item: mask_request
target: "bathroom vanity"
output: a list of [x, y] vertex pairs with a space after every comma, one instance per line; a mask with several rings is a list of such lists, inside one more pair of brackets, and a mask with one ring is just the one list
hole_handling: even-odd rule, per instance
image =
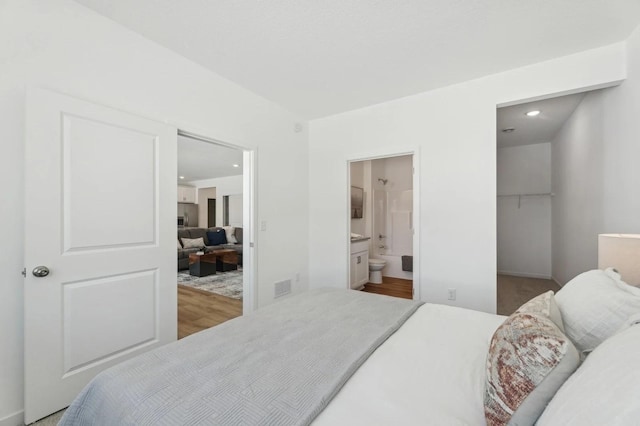
[[360, 289], [368, 282], [369, 276], [369, 266], [368, 262], [369, 256], [369, 237], [365, 237], [351, 240], [350, 261], [350, 289]]

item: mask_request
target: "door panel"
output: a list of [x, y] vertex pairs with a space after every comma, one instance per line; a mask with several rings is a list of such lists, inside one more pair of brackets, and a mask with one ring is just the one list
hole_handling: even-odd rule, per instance
[[[67, 406], [87, 382], [104, 369], [142, 352], [174, 340], [176, 336], [176, 287], [175, 218], [177, 159], [176, 128], [120, 111], [40, 89], [29, 90], [27, 99], [25, 253], [25, 421], [29, 423]], [[39, 264], [50, 268], [49, 275], [37, 279], [30, 271]]]
[[[122, 128], [63, 113], [63, 165], [64, 225], [65, 249], [70, 250], [128, 245], [154, 244], [156, 235], [156, 173], [158, 142], [158, 135], [139, 132], [135, 129]], [[96, 218], [102, 219], [101, 226], [95, 227]]]
[[63, 331], [65, 376], [79, 369], [99, 364], [105, 357], [113, 357], [140, 347], [158, 342], [157, 293], [157, 275], [155, 270], [98, 279], [62, 284], [63, 298]]

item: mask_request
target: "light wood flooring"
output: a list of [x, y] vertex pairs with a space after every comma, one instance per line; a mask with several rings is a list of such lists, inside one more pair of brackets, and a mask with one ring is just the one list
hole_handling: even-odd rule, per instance
[[497, 313], [501, 315], [510, 315], [523, 304], [534, 297], [551, 290], [557, 292], [561, 288], [554, 280], [520, 277], [505, 275], [497, 275]]
[[182, 338], [197, 332], [217, 325], [234, 318], [242, 315], [242, 300], [230, 298], [185, 286], [178, 285], [178, 339]]
[[388, 277], [383, 277], [383, 284], [377, 284], [367, 283], [362, 291], [372, 293], [385, 295], [402, 298], [411, 299], [413, 298], [413, 281], [404, 279]]

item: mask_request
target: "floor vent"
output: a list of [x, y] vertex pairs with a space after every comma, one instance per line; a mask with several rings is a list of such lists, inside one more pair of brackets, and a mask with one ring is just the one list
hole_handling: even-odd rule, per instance
[[277, 298], [285, 295], [291, 293], [291, 280], [283, 280], [285, 281], [276, 282], [275, 285], [275, 292], [274, 297]]

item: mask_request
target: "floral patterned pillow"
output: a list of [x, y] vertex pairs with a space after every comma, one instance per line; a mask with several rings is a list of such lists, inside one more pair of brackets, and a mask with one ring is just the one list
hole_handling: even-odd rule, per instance
[[579, 353], [573, 344], [551, 318], [553, 314], [553, 294], [546, 294], [533, 299], [508, 318], [494, 333], [487, 358], [487, 371], [484, 400], [486, 421], [489, 426], [512, 424], [517, 425], [533, 425], [555, 393], [581, 363]]

